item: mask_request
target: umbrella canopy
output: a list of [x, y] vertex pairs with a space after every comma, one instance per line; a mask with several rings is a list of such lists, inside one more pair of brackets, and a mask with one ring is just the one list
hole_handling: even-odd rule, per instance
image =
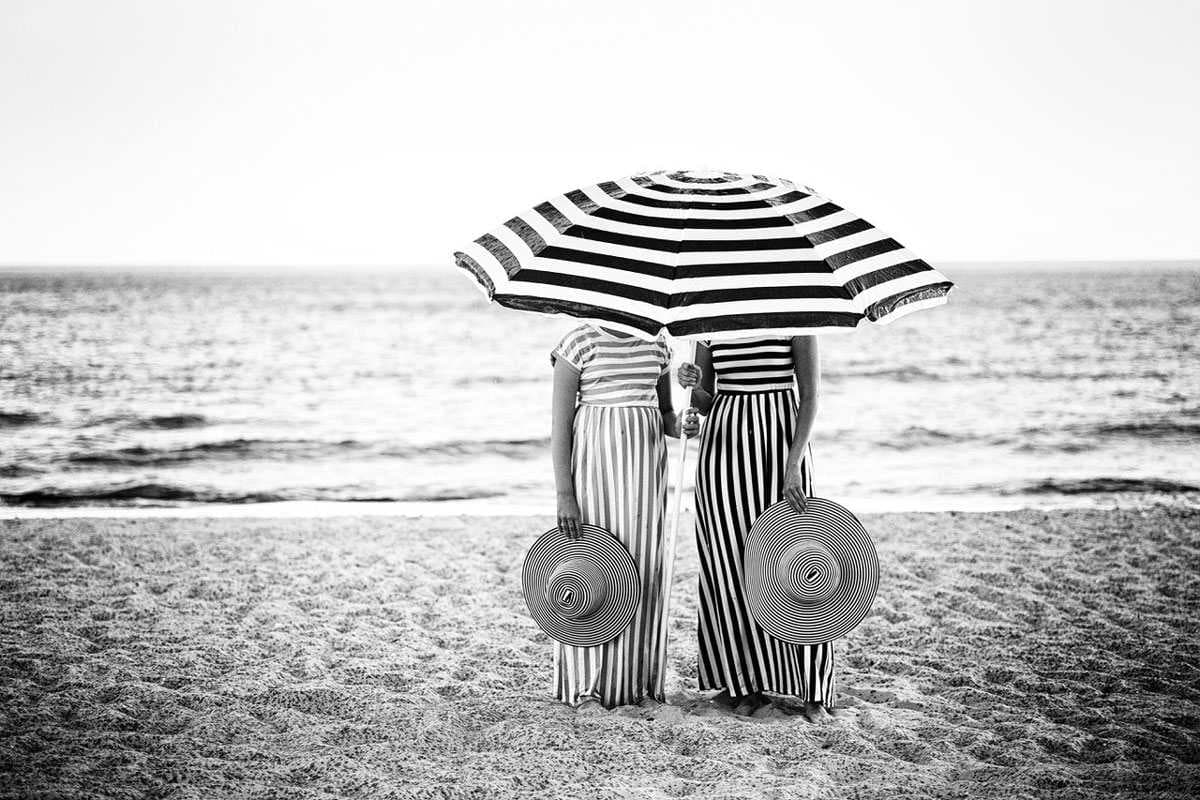
[[730, 339], [766, 335], [787, 336], [849, 330], [863, 322], [886, 323], [917, 310], [944, 303], [953, 283], [888, 235], [809, 188], [779, 178], [723, 172], [659, 171], [601, 183], [557, 196], [512, 219], [455, 254], [457, 265], [469, 271], [493, 301], [514, 309], [579, 317], [648, 337], [664, 333], [691, 339]]

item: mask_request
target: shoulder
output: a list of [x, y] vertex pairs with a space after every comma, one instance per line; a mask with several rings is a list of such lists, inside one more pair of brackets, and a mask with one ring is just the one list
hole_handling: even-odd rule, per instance
[[575, 328], [568, 332], [551, 352], [551, 361], [553, 366], [559, 357], [578, 369], [582, 368], [592, 351], [598, 335], [596, 331], [589, 326], [583, 325]]
[[583, 348], [594, 344], [600, 335], [592, 326], [586, 325], [581, 325], [574, 328], [565, 335], [559, 345], [577, 348]]

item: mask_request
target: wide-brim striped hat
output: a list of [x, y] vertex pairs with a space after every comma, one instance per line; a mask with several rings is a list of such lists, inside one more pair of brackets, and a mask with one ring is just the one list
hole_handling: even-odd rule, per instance
[[823, 498], [809, 498], [805, 513], [796, 513], [785, 500], [772, 505], [757, 518], [748, 537], [744, 567], [751, 611], [758, 624], [770, 635], [787, 643], [810, 645], [832, 641], [847, 634], [867, 616], [879, 585], [879, 562], [873, 543], [857, 518], [843, 506]]
[[641, 585], [635, 564], [627, 549], [608, 530], [583, 523], [579, 539], [571, 539], [555, 528], [544, 533], [534, 542], [526, 556], [522, 575], [524, 596], [531, 616], [546, 634], [562, 644], [584, 647], [602, 644], [612, 640], [629, 625], [640, 599]]

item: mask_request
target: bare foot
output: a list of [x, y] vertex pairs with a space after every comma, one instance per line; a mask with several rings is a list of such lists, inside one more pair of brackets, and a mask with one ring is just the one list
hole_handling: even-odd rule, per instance
[[750, 716], [761, 707], [768, 704], [768, 702], [761, 693], [756, 692], [735, 699], [736, 703], [733, 707], [733, 712], [738, 715], [743, 716]]
[[803, 714], [808, 720], [816, 724], [825, 724], [831, 722], [833, 718], [830, 715], [823, 704], [816, 702], [808, 702], [804, 704]]
[[582, 716], [597, 716], [605, 714], [607, 710], [597, 700], [591, 699], [587, 699], [576, 707], [576, 713]]
[[768, 702], [761, 693], [757, 692], [745, 695], [731, 695], [727, 689], [721, 691], [711, 699], [710, 703], [714, 706], [741, 716], [749, 716]]

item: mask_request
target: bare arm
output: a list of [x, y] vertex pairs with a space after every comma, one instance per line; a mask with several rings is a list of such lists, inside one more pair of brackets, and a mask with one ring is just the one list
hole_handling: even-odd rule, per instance
[[671, 392], [670, 374], [669, 371], [661, 374], [657, 382], [656, 386], [659, 408], [664, 420], [668, 420], [674, 417], [673, 403]]
[[817, 414], [820, 377], [820, 367], [817, 340], [815, 336], [792, 337], [791, 344], [797, 387], [797, 424], [788, 452], [784, 482], [783, 496], [795, 510], [802, 512], [806, 505], [800, 473], [800, 464], [807, 450]]
[[558, 529], [569, 536], [579, 536], [580, 512], [576, 496], [571, 465], [573, 445], [573, 425], [576, 412], [576, 401], [579, 384], [579, 372], [564, 359], [558, 358], [554, 369], [552, 413], [551, 449], [557, 500]]

